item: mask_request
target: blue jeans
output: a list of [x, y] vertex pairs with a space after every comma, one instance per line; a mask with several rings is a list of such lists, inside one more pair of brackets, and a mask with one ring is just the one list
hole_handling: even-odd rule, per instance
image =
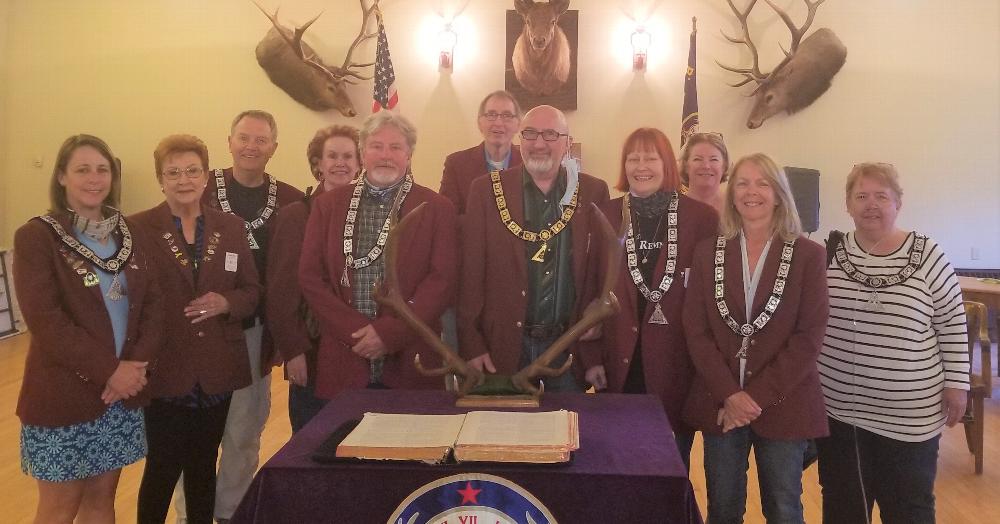
[[298, 386], [289, 382], [288, 413], [293, 433], [297, 432], [305, 425], [327, 404], [328, 400], [320, 399], [315, 396], [315, 379], [311, 379], [306, 386]]
[[748, 459], [751, 447], [754, 448], [763, 514], [769, 524], [804, 523], [801, 500], [802, 488], [801, 482], [803, 459], [808, 440], [781, 440], [765, 438], [757, 435], [748, 425], [721, 435], [703, 434], [705, 451], [705, 467], [708, 501], [708, 524], [742, 523], [746, 504]]
[[[524, 334], [520, 364], [522, 369], [533, 361], [553, 344], [559, 337], [555, 336], [547, 338], [534, 338]], [[544, 383], [546, 392], [583, 392], [583, 388], [576, 380], [572, 367], [561, 375], [556, 377], [539, 377]], [[557, 368], [564, 364], [569, 355], [565, 351], [551, 363], [550, 367]]]

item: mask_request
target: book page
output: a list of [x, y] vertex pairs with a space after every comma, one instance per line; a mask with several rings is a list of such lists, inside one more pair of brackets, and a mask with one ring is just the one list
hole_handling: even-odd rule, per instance
[[473, 411], [466, 414], [466, 422], [462, 427], [456, 445], [527, 446], [565, 446], [572, 443], [569, 432], [571, 427], [570, 414], [566, 409], [558, 411], [531, 413], [487, 411]]
[[428, 415], [365, 413], [361, 422], [339, 445], [348, 447], [393, 448], [452, 447], [465, 419], [465, 415]]

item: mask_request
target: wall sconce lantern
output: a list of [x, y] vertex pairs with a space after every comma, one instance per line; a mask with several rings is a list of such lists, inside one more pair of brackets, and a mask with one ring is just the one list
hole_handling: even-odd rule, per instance
[[451, 24], [447, 23], [438, 35], [439, 49], [439, 69], [444, 70], [451, 70], [453, 67], [453, 55], [457, 40], [457, 35], [452, 28]]
[[639, 27], [631, 34], [631, 42], [633, 50], [633, 71], [645, 71], [647, 66], [647, 53], [651, 40], [651, 36], [643, 27]]

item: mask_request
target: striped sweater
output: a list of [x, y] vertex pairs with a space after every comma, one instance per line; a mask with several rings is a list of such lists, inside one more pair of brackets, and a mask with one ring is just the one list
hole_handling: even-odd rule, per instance
[[[952, 267], [936, 242], [927, 238], [922, 262], [909, 279], [877, 291], [873, 301], [873, 289], [850, 279], [835, 259], [831, 263], [827, 272], [830, 300], [829, 322], [818, 364], [828, 413], [831, 417], [886, 437], [909, 442], [925, 441], [940, 433], [945, 420], [941, 405], [943, 387], [969, 390], [969, 368], [966, 321], [959, 282]], [[862, 272], [870, 276], [896, 275], [907, 263], [916, 235], [912, 232], [897, 251], [885, 256], [869, 255], [861, 251], [852, 233], [845, 237], [844, 244], [849, 260]]]

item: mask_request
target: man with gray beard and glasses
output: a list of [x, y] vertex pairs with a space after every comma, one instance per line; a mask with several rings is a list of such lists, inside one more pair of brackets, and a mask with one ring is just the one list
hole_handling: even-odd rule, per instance
[[[458, 315], [459, 352], [471, 365], [488, 373], [512, 374], [537, 358], [580, 316], [584, 308], [597, 294], [599, 244], [603, 241], [592, 204], [610, 200], [606, 182], [578, 171], [574, 160], [565, 161], [572, 142], [564, 113], [553, 107], [542, 105], [530, 110], [523, 118], [519, 132], [523, 165], [475, 179], [470, 188], [462, 229], [462, 265]], [[544, 379], [546, 391], [581, 391], [575, 371]], [[568, 356], [564, 354], [551, 365], [560, 367]], [[588, 332], [583, 339], [592, 338], [596, 333]]]

